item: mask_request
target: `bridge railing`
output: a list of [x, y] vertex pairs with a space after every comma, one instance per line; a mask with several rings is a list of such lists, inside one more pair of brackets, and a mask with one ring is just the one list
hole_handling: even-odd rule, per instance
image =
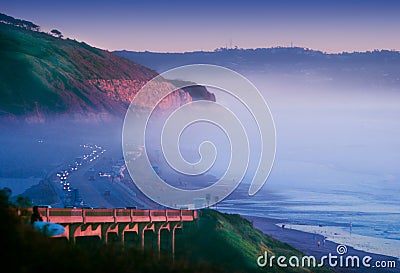
[[182, 219], [181, 215], [181, 211], [180, 211], [171, 210], [167, 211], [167, 220], [170, 221], [181, 221]]
[[[198, 212], [194, 210], [148, 210], [126, 209], [89, 209], [67, 208], [39, 208], [39, 212], [42, 216], [44, 221], [59, 223], [106, 223], [139, 222], [155, 222], [178, 221], [192, 221], [198, 217]], [[27, 210], [30, 214], [33, 209], [24, 209], [25, 213]], [[18, 209], [18, 215], [21, 215], [22, 209]]]
[[64, 209], [60, 208], [48, 209], [39, 208], [39, 212], [43, 215], [44, 221], [60, 223], [66, 223], [83, 222], [83, 210], [81, 209]]

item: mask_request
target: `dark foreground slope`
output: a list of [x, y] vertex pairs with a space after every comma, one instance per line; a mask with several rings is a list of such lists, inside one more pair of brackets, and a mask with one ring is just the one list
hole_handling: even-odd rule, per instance
[[11, 213], [12, 209], [5, 209], [9, 204], [3, 191], [0, 191], [0, 210], [2, 221], [0, 228], [0, 241], [3, 251], [0, 260], [3, 267], [7, 267], [7, 272], [124, 272], [266, 272], [326, 272], [330, 271], [321, 269], [317, 271], [300, 268], [295, 269], [291, 268], [282, 269], [278, 267], [261, 269], [257, 267], [256, 258], [266, 249], [271, 255], [300, 256], [300, 252], [285, 244], [270, 238], [254, 228], [250, 222], [237, 215], [222, 214], [216, 211], [207, 210], [202, 212], [199, 220], [191, 224], [185, 223], [183, 230], [176, 238], [176, 258], [174, 263], [171, 258], [170, 252], [166, 251], [159, 260], [154, 250], [149, 249], [144, 253], [136, 248], [123, 248], [118, 244], [111, 244], [106, 246], [101, 244], [87, 245], [83, 242], [74, 245], [61, 240], [45, 237], [33, 231], [29, 225], [21, 224], [21, 220], [16, 217]]
[[60, 273], [67, 272], [103, 273], [144, 272], [212, 272], [209, 266], [190, 265], [183, 262], [177, 262], [173, 264], [170, 259], [163, 258], [159, 259], [154, 253], [150, 252], [143, 253], [136, 249], [122, 249], [120, 245], [104, 246], [100, 244], [95, 246], [91, 246], [80, 244], [75, 245], [62, 241], [51, 238], [45, 237], [37, 233], [28, 225], [22, 225], [17, 218], [9, 214], [1, 207], [2, 224], [0, 228], [0, 241], [3, 253], [0, 257], [1, 267], [1, 271], [10, 273], [35, 272], [56, 272]]
[[187, 224], [182, 234], [185, 239], [178, 241], [177, 248], [179, 251], [177, 255], [178, 259], [196, 263], [216, 265], [220, 266], [229, 272], [332, 272], [327, 269], [293, 268], [281, 268], [277, 266], [260, 268], [257, 264], [257, 258], [266, 251], [270, 255], [290, 257], [291, 256], [296, 256], [301, 258], [303, 254], [289, 245], [276, 240], [264, 234], [259, 230], [253, 227], [252, 223], [239, 215], [226, 214], [211, 210], [202, 210], [200, 219], [196, 222]]

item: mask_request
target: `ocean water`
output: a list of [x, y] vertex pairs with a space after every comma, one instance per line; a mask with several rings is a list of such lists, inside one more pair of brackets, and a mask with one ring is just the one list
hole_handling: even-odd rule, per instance
[[345, 240], [347, 244], [366, 251], [384, 254], [391, 254], [385, 252], [389, 244], [400, 251], [400, 196], [397, 181], [388, 181], [377, 183], [371, 180], [359, 184], [355, 183], [351, 184], [345, 183], [347, 187], [329, 184], [293, 186], [283, 185], [278, 186], [273, 183], [253, 197], [231, 197], [218, 204], [218, 210], [224, 212], [279, 219], [281, 223], [285, 223], [287, 227], [309, 232], [311, 231], [322, 234], [328, 230], [333, 234], [342, 234], [341, 239], [337, 235], [335, 240]]
[[[262, 190], [253, 197], [249, 197], [244, 194], [233, 195], [218, 205], [219, 210], [250, 215], [281, 219], [285, 222], [299, 225], [328, 226], [349, 232], [351, 222], [353, 234], [381, 239], [400, 240], [400, 174], [399, 170], [400, 154], [399, 92], [381, 92], [374, 90], [358, 92], [352, 89], [332, 92], [328, 90], [322, 94], [315, 90], [308, 93], [300, 92], [288, 94], [287, 90], [299, 90], [281, 87], [281, 95], [264, 92], [275, 120], [277, 137], [276, 159], [271, 174]], [[244, 181], [242, 191], [247, 193], [249, 181]], [[262, 79], [256, 79], [258, 86], [262, 86]], [[250, 180], [252, 173], [245, 177]]]
[[300, 225], [317, 225], [338, 227], [349, 232], [352, 225], [351, 231], [356, 234], [387, 239], [400, 240], [400, 197], [397, 192], [382, 194], [380, 199], [375, 195], [371, 196], [364, 192], [352, 192], [341, 190], [334, 192], [327, 192], [296, 189], [285, 190], [281, 195], [278, 193], [271, 194], [265, 193], [258, 194], [252, 198], [234, 199], [227, 200], [218, 205], [219, 210], [227, 212], [235, 212], [240, 214], [273, 218], [280, 219], [288, 223]]
[[218, 205], [218, 210], [223, 212], [279, 219], [279, 226], [285, 224], [287, 228], [323, 235], [329, 240], [365, 251], [400, 258], [400, 212], [399, 208], [400, 200], [398, 191], [393, 190], [373, 189], [365, 186], [357, 191], [340, 190], [334, 191], [328, 191], [320, 189], [287, 189], [280, 191], [264, 191], [252, 197], [232, 198], [225, 200]]

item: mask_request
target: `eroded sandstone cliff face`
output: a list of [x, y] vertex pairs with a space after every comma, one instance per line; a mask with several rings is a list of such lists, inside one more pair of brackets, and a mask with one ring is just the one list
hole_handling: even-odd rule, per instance
[[[148, 82], [144, 81], [138, 80], [114, 79], [108, 80], [100, 79], [93, 80], [89, 80], [88, 82], [106, 94], [107, 97], [111, 100], [121, 102], [127, 108], [128, 106], [142, 87]], [[179, 89], [174, 91], [160, 102], [158, 106], [161, 110], [174, 109], [184, 104], [192, 101], [191, 95], [183, 90]], [[149, 86], [148, 90], [153, 92], [147, 92], [145, 99], [140, 102], [143, 107], [151, 107], [158, 104], [154, 99], [154, 94], [160, 90], [173, 90], [175, 89], [173, 85], [165, 82], [161, 84], [153, 84], [153, 86]]]
[[[0, 23], [0, 90], [0, 120], [22, 120], [32, 123], [42, 123], [53, 120], [57, 117], [79, 121], [94, 121], [109, 120], [114, 117], [123, 118], [130, 103], [140, 89], [153, 78], [158, 75], [155, 71], [101, 49], [92, 47], [84, 43], [68, 39], [57, 38], [43, 33], [32, 31]], [[176, 90], [162, 101], [157, 108], [165, 110], [175, 108], [192, 100], [191, 94], [186, 90]], [[149, 90], [147, 95], [142, 98], [142, 105], [154, 107], [154, 96], [159, 90], [164, 89], [174, 88], [172, 84], [166, 82], [161, 86], [155, 86]]]

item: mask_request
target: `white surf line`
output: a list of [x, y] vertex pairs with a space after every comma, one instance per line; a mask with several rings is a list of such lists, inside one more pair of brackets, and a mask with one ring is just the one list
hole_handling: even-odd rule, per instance
[[[345, 231], [338, 227], [326, 226], [298, 225], [290, 224], [285, 223], [285, 228], [301, 231], [324, 236], [328, 240], [336, 243], [341, 244], [352, 247], [355, 249], [372, 253], [384, 255], [400, 259], [400, 241], [398, 240], [379, 238], [369, 236], [365, 236], [352, 233]], [[281, 227], [282, 223], [275, 225]]]

